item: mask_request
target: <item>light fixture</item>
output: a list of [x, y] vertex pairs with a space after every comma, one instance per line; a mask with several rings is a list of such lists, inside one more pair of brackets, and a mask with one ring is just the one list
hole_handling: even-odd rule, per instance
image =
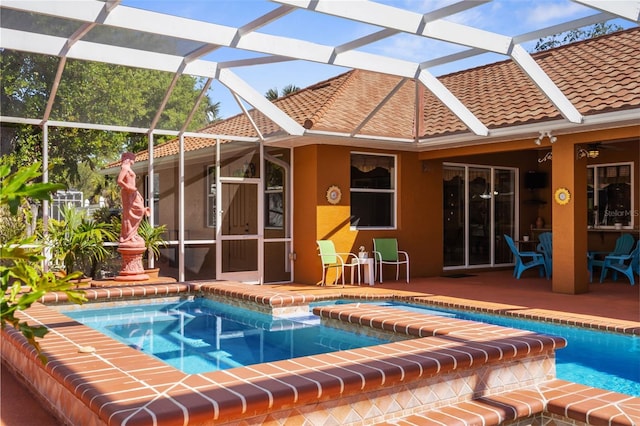
[[599, 150], [597, 146], [598, 145], [591, 145], [586, 149], [579, 147], [577, 149], [577, 158], [580, 159], [585, 158], [594, 159], [598, 157], [599, 155]]
[[533, 141], [536, 145], [540, 146], [544, 137], [548, 137], [550, 142], [550, 143], [554, 144], [557, 140], [557, 137], [553, 136], [551, 132], [552, 131], [539, 131], [539, 136]]

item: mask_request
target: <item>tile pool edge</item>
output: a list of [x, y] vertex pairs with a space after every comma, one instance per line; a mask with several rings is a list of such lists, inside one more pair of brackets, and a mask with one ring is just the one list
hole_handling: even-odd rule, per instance
[[[202, 411], [204, 407], [211, 407], [211, 398], [207, 399], [207, 390], [215, 384], [208, 375], [192, 375], [185, 379], [184, 374], [175, 375], [175, 371], [159, 369], [156, 375], [150, 372], [140, 372], [140, 378], [152, 388], [156, 396], [163, 395], [163, 399], [153, 398], [148, 401], [154, 412], [166, 413], [173, 420], [184, 414], [184, 408], [176, 409], [183, 405], [177, 405], [174, 401], [180, 404], [184, 403], [188, 406], [189, 424], [210, 424], [212, 419], [205, 414], [203, 422], [209, 423], [196, 422], [196, 418], [203, 416]], [[58, 380], [58, 386], [62, 385], [62, 389], [52, 389], [52, 377], [49, 370], [41, 365], [30, 348], [19, 335], [11, 336], [2, 331], [3, 337], [2, 352], [3, 358], [8, 358], [9, 362], [19, 366], [29, 374], [43, 373], [45, 377], [30, 379], [38, 389], [52, 394], [65, 392], [70, 393], [67, 382]], [[289, 370], [295, 371], [304, 367], [296, 362], [292, 364], [285, 364], [287, 372], [283, 373], [283, 365], [265, 364], [259, 369], [255, 371], [251, 369], [243, 369], [241, 376], [227, 377], [230, 383], [240, 383], [244, 386], [255, 386], [248, 383], [249, 378], [267, 378], [272, 375], [281, 383], [272, 383], [275, 387], [266, 395], [276, 399], [288, 395], [300, 385], [309, 393], [309, 387], [314, 395], [318, 392], [318, 385], [312, 380], [291, 375], [287, 376], [294, 380], [287, 385], [283, 385], [284, 381], [278, 378], [280, 374], [288, 374]], [[315, 404], [286, 408], [279, 411], [274, 409], [262, 414], [256, 414], [251, 418], [248, 414], [242, 418], [248, 420], [252, 419], [259, 423], [272, 421], [276, 424], [274, 419], [293, 418], [317, 418], [326, 408], [344, 412], [349, 410], [351, 406], [356, 405], [360, 407], [368, 401], [354, 399], [363, 395], [349, 395], [330, 400], [322, 399], [319, 404]], [[187, 284], [183, 284], [171, 287], [164, 286], [158, 289], [147, 288], [143, 289], [111, 289], [107, 294], [100, 289], [101, 297], [109, 297], [115, 300], [126, 300], [130, 298], [135, 299], [135, 294], [141, 294], [141, 297], [157, 294], [192, 294], [196, 286]], [[65, 363], [71, 364], [71, 367], [84, 368], [77, 354], [69, 350], [68, 343], [56, 349], [56, 372], [58, 376], [69, 371]], [[90, 384], [95, 378], [93, 374], [103, 374], [99, 371], [91, 371], [87, 368], [87, 372], [77, 373], [70, 381], [76, 386], [80, 386], [85, 396], [92, 394], [93, 402], [106, 403]], [[233, 282], [229, 289], [231, 293], [245, 289], [247, 294], [241, 298], [262, 303], [270, 304], [269, 297], [259, 296], [262, 291], [274, 293], [274, 290], [260, 286], [238, 285]], [[460, 379], [443, 373], [435, 377], [441, 380], [440, 383], [430, 383], [426, 381], [421, 384], [434, 387], [450, 384], [456, 386], [465, 385], [458, 380]], [[362, 373], [358, 370], [359, 364], [355, 363], [349, 377], [342, 377], [338, 374], [327, 386], [348, 378], [356, 383], [362, 383]], [[142, 354], [136, 353], [136, 357], [141, 354], [144, 358], [135, 360], [127, 356], [117, 361], [122, 361], [126, 370], [131, 370], [136, 368], [137, 363], [149, 364], [149, 358]], [[88, 405], [76, 398], [75, 402], [68, 399], [56, 405], [69, 412], [83, 409], [74, 406], [81, 403], [87, 410]], [[382, 401], [387, 405], [395, 402], [386, 400], [388, 389], [372, 391], [366, 395], [377, 401]], [[107, 424], [99, 417], [95, 417], [90, 421], [76, 422], [76, 424], [90, 425], [95, 424]], [[397, 388], [399, 395], [413, 396], [411, 387], [406, 386]], [[173, 399], [166, 405], [165, 397], [172, 398], [174, 389], [170, 387], [174, 385], [179, 387], [181, 395]], [[253, 389], [251, 398], [265, 397], [265, 390]], [[341, 424], [346, 424], [348, 418], [354, 418], [360, 414], [352, 410], [348, 412], [351, 417], [344, 417]], [[149, 419], [131, 418], [128, 424], [144, 424], [144, 421]], [[228, 403], [241, 405], [243, 400], [229, 397]], [[186, 403], [184, 399], [191, 401], [202, 397], [206, 400], [198, 404]], [[211, 285], [217, 287], [224, 287], [226, 283], [214, 283], [198, 284], [198, 286], [205, 285]], [[340, 298], [341, 292], [337, 290], [330, 292], [333, 298]], [[12, 348], [13, 358], [4, 356], [7, 348]], [[449, 402], [431, 400], [430, 403], [438, 405], [445, 405]], [[313, 370], [313, 366], [305, 366], [312, 367], [306, 371], [311, 371], [312, 377], [321, 373]], [[309, 411], [309, 406], [319, 406], [319, 412]], [[168, 384], [163, 381], [168, 378], [172, 379], [173, 383]], [[117, 394], [119, 399], [124, 396], [121, 389]], [[54, 303], [60, 299], [48, 295]], [[395, 298], [391, 295], [387, 297], [375, 297], [379, 299]], [[394, 413], [395, 418], [402, 417], [402, 413]], [[112, 356], [117, 353], [117, 349], [111, 348]], [[119, 424], [120, 418], [115, 418], [113, 424]], [[630, 398], [638, 406], [639, 399]], [[10, 345], [5, 344], [10, 338], [14, 340]], [[254, 399], [245, 398], [244, 402], [251, 401]], [[60, 326], [64, 327], [63, 321], [59, 320]], [[584, 392], [595, 393], [597, 389]], [[434, 399], [434, 394], [430, 392], [430, 398]], [[409, 411], [419, 409], [416, 407], [412, 407]], [[88, 377], [84, 377], [86, 373], [91, 373]], [[335, 358], [330, 359], [335, 365]], [[415, 367], [415, 363], [407, 365]], [[276, 293], [282, 294], [286, 292], [281, 291]], [[91, 336], [82, 334], [89, 339]], [[330, 296], [327, 291], [324, 296]], [[335, 404], [344, 404], [339, 407]], [[500, 309], [497, 305], [494, 309]], [[113, 400], [109, 404], [114, 405]], [[196, 410], [192, 414], [191, 410]], [[286, 300], [282, 298], [278, 300]]]
[[550, 310], [509, 305], [487, 302], [478, 302], [473, 300], [433, 295], [431, 296], [397, 296], [394, 300], [410, 303], [456, 310], [467, 310], [504, 316], [537, 321], [545, 321], [563, 325], [572, 326], [609, 332], [640, 336], [640, 321], [633, 321], [623, 320]]
[[[541, 372], [538, 377], [527, 376], [526, 380], [513, 382], [510, 387], [534, 386], [553, 377], [553, 344], [551, 340], [535, 345], [531, 341], [505, 344], [520, 349], [513, 354], [513, 362], [497, 362], [493, 355], [489, 356], [486, 343], [470, 343], [465, 350], [450, 347], [453, 343], [436, 337], [417, 339], [368, 348], [263, 364], [220, 372], [192, 375], [184, 374], [67, 318], [50, 307], [35, 303], [28, 315], [51, 328], [52, 332], [43, 339], [42, 346], [51, 360], [47, 367], [42, 366], [16, 332], [3, 331], [3, 356], [20, 365], [20, 358], [28, 359], [31, 365], [27, 368], [35, 386], [59, 398], [50, 402], [70, 417], [68, 423], [88, 425], [109, 424], [140, 424], [171, 419], [190, 424], [206, 424], [214, 419], [222, 423], [235, 420], [269, 416], [274, 412], [303, 412], [313, 407], [331, 411], [335, 417], [347, 406], [385, 400], [390, 392], [396, 399], [413, 400], [423, 398], [419, 404], [446, 404], [473, 397], [479, 384], [469, 382], [469, 377], [513, 376], [509, 368]], [[482, 382], [483, 395], [505, 390], [504, 382], [494, 383], [495, 389]], [[91, 345], [96, 348], [96, 354], [80, 354], [77, 347]], [[414, 407], [406, 407], [397, 410], [398, 417], [411, 412]], [[451, 387], [465, 389], [460, 395], [450, 396]], [[363, 306], [357, 315], [367, 312]]]

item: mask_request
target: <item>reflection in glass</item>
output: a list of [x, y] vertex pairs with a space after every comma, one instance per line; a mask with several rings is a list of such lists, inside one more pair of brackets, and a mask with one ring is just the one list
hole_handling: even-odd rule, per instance
[[491, 170], [484, 168], [469, 168], [468, 202], [469, 206], [469, 265], [491, 264], [491, 201], [492, 197], [491, 178]]
[[272, 228], [283, 228], [284, 224], [284, 198], [283, 194], [284, 186], [284, 177], [285, 173], [283, 168], [271, 162], [266, 161], [265, 194], [265, 226]]
[[444, 266], [460, 266], [466, 263], [464, 246], [465, 242], [465, 224], [466, 220], [465, 211], [465, 202], [464, 198], [465, 190], [465, 167], [445, 166], [443, 173], [443, 218], [444, 242], [443, 246], [444, 250]]
[[443, 258], [445, 267], [492, 265], [511, 263], [510, 252], [501, 237], [504, 234], [513, 235], [515, 230], [515, 170], [488, 167], [457, 165], [445, 165], [443, 172]]
[[220, 172], [222, 177], [260, 178], [260, 153], [259, 144], [252, 142], [244, 142], [235, 141], [221, 144], [221, 159], [222, 159]]
[[495, 215], [494, 220], [495, 236], [496, 246], [494, 250], [494, 264], [503, 264], [511, 262], [511, 253], [504, 240], [501, 236], [505, 234], [510, 235], [514, 235], [515, 227], [515, 209], [516, 205], [515, 200], [515, 170], [494, 169], [494, 209]]
[[617, 223], [627, 226], [632, 225], [631, 197], [632, 163], [619, 163], [614, 164], [589, 166], [587, 170], [587, 203], [588, 211], [587, 224], [597, 227], [604, 226], [613, 226]]
[[351, 225], [359, 228], [366, 227], [391, 227], [395, 225], [395, 205], [394, 201], [395, 187], [395, 157], [386, 155], [351, 154], [351, 172], [350, 193], [351, 201]]

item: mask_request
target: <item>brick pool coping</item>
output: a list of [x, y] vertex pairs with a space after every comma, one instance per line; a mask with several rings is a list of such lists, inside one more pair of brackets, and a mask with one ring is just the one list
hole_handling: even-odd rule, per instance
[[[10, 359], [13, 367], [36, 387], [62, 396], [51, 402], [79, 424], [144, 424], [156, 420], [161, 424], [204, 424], [232, 422], [242, 418], [277, 423], [275, 413], [291, 420], [298, 416], [319, 416], [303, 407], [346, 401], [351, 408], [333, 406], [332, 418], [345, 411], [342, 424], [361, 421], [382, 421], [424, 411], [427, 404], [389, 411], [393, 413], [362, 414], [352, 407], [363, 403], [357, 399], [366, 390], [376, 389], [370, 396], [381, 400], [390, 391], [414, 395], [413, 384], [440, 375], [454, 382], [461, 378], [451, 376], [470, 369], [531, 360], [547, 367], [555, 349], [565, 346], [563, 339], [495, 326], [412, 313], [402, 313], [388, 308], [365, 306], [318, 307], [313, 310], [326, 320], [357, 324], [417, 337], [384, 345], [202, 374], [188, 375], [73, 321], [49, 307], [37, 303], [25, 315], [52, 328], [41, 344], [51, 362], [45, 367], [37, 363], [34, 352], [14, 330], [4, 330], [3, 357]], [[216, 282], [86, 290], [89, 300], [125, 300], [148, 296], [164, 296], [203, 293], [274, 307], [303, 306], [319, 298], [311, 295], [283, 293], [265, 287]], [[473, 389], [443, 404], [450, 406], [475, 398], [523, 388], [544, 389], [556, 399], [544, 397], [547, 410], [569, 395], [548, 384], [559, 382], [542, 370], [541, 376], [521, 381], [512, 389], [503, 385], [480, 392]], [[608, 401], [607, 409], [590, 407], [583, 418], [598, 412], [612, 415], [610, 408], [615, 406], [618, 419], [623, 402], [622, 418], [640, 419], [638, 412], [629, 411], [628, 406], [640, 408], [640, 399], [574, 384], [584, 392], [591, 389], [592, 401]], [[46, 295], [43, 303], [63, 303], [62, 296]], [[79, 353], [78, 348], [89, 345], [96, 348], [96, 354]], [[437, 408], [442, 401], [431, 401], [431, 408]], [[451, 390], [442, 388], [439, 398]], [[616, 420], [612, 424], [631, 424]], [[84, 403], [74, 403], [75, 397]], [[597, 398], [598, 393], [609, 397]]]
[[[299, 291], [295, 293], [272, 289], [268, 285], [262, 286], [247, 285], [235, 282], [197, 282], [195, 283], [176, 283], [122, 287], [89, 288], [84, 290], [89, 302], [107, 299], [114, 300], [127, 300], [133, 298], [203, 292], [232, 300], [241, 300], [252, 304], [259, 310], [271, 313], [275, 309], [290, 307], [303, 307], [313, 302], [341, 298], [349, 299], [378, 300], [392, 299], [444, 308], [470, 310], [539, 321], [544, 320], [554, 323], [626, 334], [640, 335], [640, 321], [630, 321], [542, 309], [536, 309], [523, 306], [478, 301], [447, 296], [418, 294], [406, 295], [406, 292], [397, 292], [390, 290], [386, 293], [355, 295], [343, 292], [340, 288], [332, 289], [321, 294], [309, 294]], [[39, 299], [43, 303], [67, 303], [67, 297], [62, 293], [50, 293]]]

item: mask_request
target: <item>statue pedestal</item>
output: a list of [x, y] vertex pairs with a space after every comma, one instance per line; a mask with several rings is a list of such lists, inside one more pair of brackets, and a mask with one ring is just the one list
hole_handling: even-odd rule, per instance
[[144, 268], [142, 264], [142, 258], [143, 254], [147, 249], [144, 247], [118, 247], [117, 251], [122, 255], [123, 265], [119, 273], [120, 274], [113, 279], [117, 281], [140, 281], [149, 280], [149, 276], [144, 273]]

